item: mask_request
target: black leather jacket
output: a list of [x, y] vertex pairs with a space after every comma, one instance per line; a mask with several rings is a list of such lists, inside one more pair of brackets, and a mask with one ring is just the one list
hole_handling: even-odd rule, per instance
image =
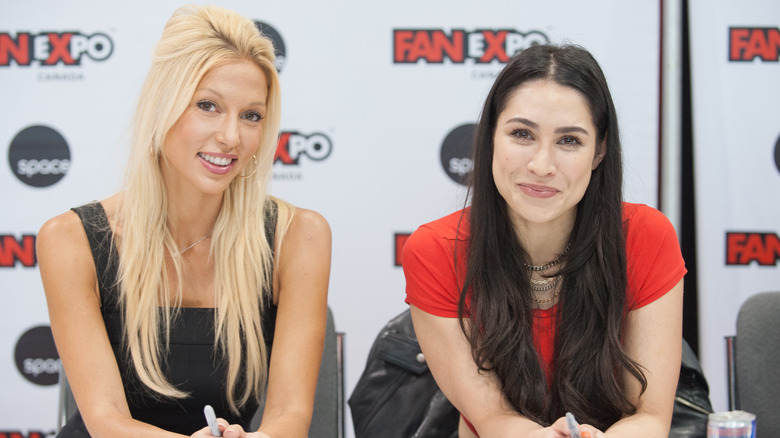
[[388, 322], [376, 339], [369, 354], [366, 367], [349, 400], [356, 438], [434, 438], [457, 437], [459, 413], [439, 390], [428, 367], [418, 343], [411, 320], [410, 312], [407, 310]]

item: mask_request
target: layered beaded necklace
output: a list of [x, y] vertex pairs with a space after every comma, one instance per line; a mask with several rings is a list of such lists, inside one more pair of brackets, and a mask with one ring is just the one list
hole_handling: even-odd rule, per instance
[[[560, 280], [561, 275], [556, 275], [551, 277], [547, 277], [540, 280], [538, 279], [530, 278], [530, 288], [536, 292], [543, 292], [554, 288]], [[559, 264], [562, 259], [568, 252], [570, 245], [567, 244], [566, 248], [552, 261], [543, 265], [534, 265], [523, 263], [524, 267], [530, 271], [531, 275], [535, 272], [541, 273]], [[556, 299], [560, 293], [560, 289], [557, 289], [552, 297], [545, 299], [534, 299], [539, 304], [546, 304]]]

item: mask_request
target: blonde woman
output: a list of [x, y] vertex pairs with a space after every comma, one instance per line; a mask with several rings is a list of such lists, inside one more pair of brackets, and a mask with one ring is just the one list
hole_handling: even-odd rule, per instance
[[[79, 410], [58, 435], [64, 437], [137, 437], [210, 436], [203, 415], [204, 404], [214, 405], [224, 437], [305, 437], [308, 432], [325, 329], [331, 241], [328, 223], [317, 213], [292, 206], [265, 194], [279, 129], [280, 94], [272, 43], [258, 32], [252, 21], [219, 7], [186, 7], [175, 12], [163, 31], [136, 110], [130, 158], [123, 190], [106, 199], [73, 209], [46, 222], [38, 236], [38, 257], [55, 340]], [[259, 432], [244, 433], [264, 391], [267, 399]]]

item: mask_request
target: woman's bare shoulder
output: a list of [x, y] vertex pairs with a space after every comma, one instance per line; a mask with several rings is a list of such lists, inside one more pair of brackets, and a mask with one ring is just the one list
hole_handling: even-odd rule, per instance
[[305, 208], [295, 207], [294, 214], [291, 220], [291, 231], [294, 229], [305, 232], [325, 233], [330, 234], [330, 227], [324, 216], [317, 211]]
[[[84, 247], [88, 248], [88, 244], [85, 231], [81, 220], [77, 213], [72, 210], [69, 210], [47, 220], [40, 229], [36, 239], [36, 243], [39, 252], [54, 247], [58, 249], [69, 249], [74, 250], [80, 247]], [[116, 215], [117, 201], [117, 195], [100, 201], [109, 219], [109, 222], [113, 224]]]

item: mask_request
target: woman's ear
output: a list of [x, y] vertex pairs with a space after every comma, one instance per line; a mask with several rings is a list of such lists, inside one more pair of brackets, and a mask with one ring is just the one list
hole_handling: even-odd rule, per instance
[[605, 138], [600, 144], [597, 148], [596, 153], [593, 160], [592, 166], [592, 170], [596, 170], [596, 169], [603, 159], [606, 153], [606, 135]]

